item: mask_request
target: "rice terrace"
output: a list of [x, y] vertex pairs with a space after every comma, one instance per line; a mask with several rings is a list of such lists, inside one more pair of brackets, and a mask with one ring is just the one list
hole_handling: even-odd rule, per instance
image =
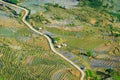
[[0, 0], [0, 80], [120, 80], [120, 4], [120, 0]]

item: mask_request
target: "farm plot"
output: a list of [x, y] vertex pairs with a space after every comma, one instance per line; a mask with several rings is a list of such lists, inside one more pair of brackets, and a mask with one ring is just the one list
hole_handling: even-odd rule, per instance
[[[0, 73], [1, 77], [5, 80], [51, 80], [53, 74], [59, 70], [70, 68], [79, 73], [73, 66], [68, 63], [64, 60], [59, 57], [58, 55], [54, 54], [51, 51], [48, 44], [46, 39], [43, 37], [36, 34], [30, 30], [26, 27], [27, 26], [22, 27], [18, 25], [24, 25], [21, 23], [16, 23], [15, 22], [16, 26], [11, 27], [9, 26], [13, 24], [8, 25], [2, 24], [2, 27], [0, 27]], [[67, 76], [62, 77], [59, 77], [59, 79], [70, 79], [79, 80], [80, 75], [78, 76], [73, 75], [75, 74], [68, 72], [70, 71], [65, 71], [67, 72], [61, 72], [59, 73], [63, 73]], [[11, 20], [12, 23], [15, 23], [13, 22], [15, 21]], [[69, 77], [68, 76], [71, 76], [71, 78]], [[0, 24], [1, 26], [1, 22]]]
[[98, 68], [96, 67], [103, 68], [120, 68], [120, 62], [115, 60], [104, 60], [100, 59], [102, 60], [96, 60], [94, 59], [90, 61], [90, 64], [91, 68]]

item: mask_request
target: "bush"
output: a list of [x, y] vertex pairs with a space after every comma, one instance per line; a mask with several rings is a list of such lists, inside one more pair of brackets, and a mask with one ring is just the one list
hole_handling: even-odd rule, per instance
[[88, 51], [87, 54], [87, 56], [91, 57], [92, 56], [92, 52], [90, 51]]
[[59, 8], [60, 7], [59, 4], [56, 4], [53, 6]]

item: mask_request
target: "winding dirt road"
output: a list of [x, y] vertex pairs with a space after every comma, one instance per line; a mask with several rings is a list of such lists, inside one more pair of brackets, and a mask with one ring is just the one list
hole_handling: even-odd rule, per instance
[[28, 10], [22, 7], [12, 4], [5, 2], [0, 0], [2, 3], [8, 4], [14, 7], [21, 9], [25, 11], [25, 14], [22, 19], [23, 23], [25, 23], [30, 29], [38, 34], [39, 34], [45, 37], [48, 41], [50, 47], [53, 52], [58, 55], [62, 58], [64, 59], [72, 65], [78, 70], [80, 71], [81, 75], [81, 76], [80, 80], [84, 80], [85, 74], [83, 70], [79, 68], [81, 67], [78, 66], [73, 62], [58, 52], [56, 50], [54, 47], [54, 45], [52, 43], [51, 39], [46, 35], [40, 32], [33, 28], [33, 26], [29, 24], [26, 20], [26, 18], [29, 12]]

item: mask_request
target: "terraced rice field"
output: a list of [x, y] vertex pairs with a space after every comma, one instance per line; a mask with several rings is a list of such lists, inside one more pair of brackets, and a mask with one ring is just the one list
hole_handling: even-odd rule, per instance
[[[106, 46], [109, 41], [111, 45], [116, 40], [114, 39], [108, 35], [112, 35], [109, 31], [109, 25], [106, 24], [110, 23], [114, 25], [112, 26], [118, 27], [118, 24], [114, 24], [117, 22], [117, 17], [119, 17], [119, 14], [109, 13], [102, 11], [101, 12], [94, 9], [86, 6], [82, 8], [82, 7], [71, 9], [72, 6], [72, 8], [76, 6], [78, 2], [75, 0], [28, 0], [18, 4], [25, 7], [31, 10], [31, 14], [29, 19], [28, 20], [36, 29], [40, 27], [48, 31], [43, 33], [53, 34], [60, 37], [61, 38], [61, 42], [62, 44], [62, 39], [67, 45], [67, 46], [60, 49], [55, 48], [63, 55], [72, 61], [76, 64], [81, 67], [81, 63], [86, 69], [86, 79], [88, 78], [97, 80], [96, 77], [99, 80], [105, 76], [106, 76], [107, 72], [105, 70], [109, 68], [110, 69], [119, 70], [120, 68], [120, 57], [114, 56], [108, 56], [108, 55], [101, 58], [99, 57], [98, 59], [98, 55], [103, 55], [109, 53], [109, 51], [111, 47]], [[75, 68], [59, 57], [52, 52], [51, 51], [48, 44], [46, 39], [43, 37], [35, 33], [29, 29], [23, 24], [20, 21], [17, 17], [20, 18], [22, 17], [18, 16], [17, 16], [12, 13], [8, 10], [9, 14], [5, 14], [7, 13], [3, 11], [0, 11], [0, 66], [0, 77], [4, 78], [4, 80], [17, 80], [79, 80], [80, 78], [80, 74]], [[64, 7], [66, 7], [66, 9], [58, 7], [55, 7], [55, 5], [44, 5], [45, 3], [49, 3], [49, 2], [54, 4], [58, 3], [60, 5]], [[113, 77], [115, 80], [119, 80], [119, 71], [115, 71]], [[117, 48], [117, 51], [115, 50], [110, 51], [111, 52], [110, 55], [119, 55], [119, 48]], [[8, 6], [12, 9], [15, 10], [18, 14], [22, 15], [21, 10]], [[116, 0], [115, 0], [114, 4], [116, 5], [115, 10], [119, 11], [119, 5]], [[92, 56], [86, 55], [87, 51], [92, 51], [94, 52]], [[96, 74], [99, 69], [102, 73], [106, 73], [100, 77], [100, 74]], [[116, 21], [111, 22], [111, 18]], [[99, 51], [94, 51], [97, 47]], [[102, 44], [104, 47], [100, 48]], [[82, 52], [82, 48], [83, 50], [83, 55]], [[48, 11], [46, 11], [47, 9], [48, 7]], [[117, 42], [117, 37], [116, 39]], [[55, 46], [57, 45], [56, 43]], [[118, 54], [113, 54], [116, 53]], [[96, 72], [95, 74], [93, 73]]]
[[120, 68], [120, 57], [115, 56], [111, 57], [113, 56], [109, 57], [107, 57], [103, 59], [94, 59], [90, 61], [90, 64], [92, 68], [98, 68], [96, 67], [103, 68]]
[[[59, 57], [51, 52], [52, 51], [47, 50], [47, 52], [44, 48], [40, 47], [36, 47], [36, 45], [34, 44], [27, 44], [26, 42], [22, 42], [22, 44], [18, 40], [17, 43], [15, 39], [10, 40], [10, 38], [2, 38], [2, 40], [0, 40], [1, 44], [0, 48], [1, 52], [0, 54], [4, 55], [0, 58], [0, 59], [2, 63], [2, 67], [1, 68], [0, 73], [4, 79], [7, 79], [6, 75], [10, 77], [10, 76], [12, 77], [8, 80], [27, 80], [29, 79], [34, 80], [38, 79], [39, 80], [50, 80], [56, 80], [56, 78], [60, 79], [73, 79], [78, 80], [79, 78], [80, 77], [76, 77], [75, 74], [73, 74], [68, 71], [64, 72], [65, 71], [58, 72], [58, 74], [56, 74], [56, 72], [62, 69], [66, 69], [70, 68], [75, 70], [71, 65], [67, 63]], [[14, 48], [9, 45], [15, 46], [13, 47], [18, 46], [22, 48]], [[58, 76], [55, 78], [53, 78], [52, 77], [54, 75]], [[10, 74], [8, 73], [6, 72], [10, 72]], [[72, 76], [71, 78], [68, 76]], [[14, 75], [11, 74], [15, 73], [14, 74]], [[23, 75], [24, 73], [24, 77]], [[19, 78], [18, 76], [19, 74]], [[5, 42], [7, 43], [4, 43]], [[15, 43], [12, 43], [13, 42]], [[72, 67], [69, 67], [70, 66]]]
[[[1, 28], [0, 26], [0, 77], [1, 77], [5, 80], [65, 80], [79, 80], [80, 76], [80, 73], [71, 65], [62, 59], [52, 52], [51, 51], [48, 44], [46, 39], [43, 37], [34, 33], [21, 23], [22, 26], [21, 27], [15, 26], [11, 27], [7, 25], [4, 27], [3, 23]], [[75, 71], [77, 73], [72, 73], [70, 70]], [[75, 75], [79, 73], [79, 75], [77, 76]], [[71, 69], [69, 70], [67, 69]]]

